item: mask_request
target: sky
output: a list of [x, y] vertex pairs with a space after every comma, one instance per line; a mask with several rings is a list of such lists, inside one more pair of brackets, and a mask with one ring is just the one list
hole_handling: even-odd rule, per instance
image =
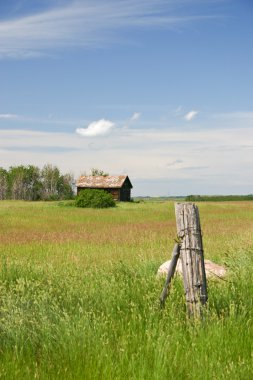
[[196, 194], [249, 194], [253, 192], [253, 0], [53, 0], [0, 0], [0, 167], [8, 168], [17, 165], [35, 165], [42, 167], [48, 163], [58, 166], [63, 173], [71, 172], [77, 178], [84, 173], [89, 174], [91, 168], [98, 168], [114, 175], [128, 174], [133, 186], [133, 195], [166, 196]]

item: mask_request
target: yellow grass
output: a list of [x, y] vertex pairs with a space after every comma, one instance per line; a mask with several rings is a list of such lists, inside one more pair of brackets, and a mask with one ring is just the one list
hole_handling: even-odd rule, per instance
[[[57, 203], [1, 201], [0, 206], [0, 251], [7, 256], [9, 260], [22, 261], [31, 259], [42, 264], [49, 263], [75, 263], [84, 267], [92, 265], [103, 265], [121, 260], [128, 262], [143, 260], [152, 260], [158, 263], [167, 259], [170, 255], [176, 236], [174, 206], [172, 202], [157, 203], [121, 204], [115, 209], [103, 210], [80, 209], [69, 207], [60, 207]], [[253, 202], [245, 202], [209, 203], [200, 203], [199, 207], [202, 227], [205, 257], [219, 262], [223, 262], [227, 254], [239, 254], [240, 250], [253, 245]]]

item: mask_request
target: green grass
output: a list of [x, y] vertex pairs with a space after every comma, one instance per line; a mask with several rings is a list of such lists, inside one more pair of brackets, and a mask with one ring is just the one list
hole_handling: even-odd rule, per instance
[[179, 278], [175, 279], [164, 310], [159, 309], [159, 298], [164, 280], [156, 277], [156, 271], [160, 264], [169, 258], [176, 234], [173, 202], [120, 204], [115, 209], [96, 210], [61, 207], [56, 203], [4, 202], [0, 202], [0, 257], [0, 379], [196, 379], [251, 379], [253, 375], [253, 355], [252, 351], [253, 331], [252, 321], [253, 313], [253, 202], [199, 203], [206, 257], [228, 266], [229, 275], [226, 281], [208, 281], [209, 301], [202, 323], [195, 323], [187, 319], [182, 284]]

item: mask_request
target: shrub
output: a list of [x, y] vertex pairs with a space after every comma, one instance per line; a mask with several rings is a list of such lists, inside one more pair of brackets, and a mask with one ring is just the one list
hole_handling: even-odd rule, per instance
[[96, 189], [87, 189], [80, 191], [79, 195], [76, 197], [75, 204], [76, 207], [89, 208], [102, 208], [115, 207], [116, 205], [115, 201], [113, 199], [111, 194], [106, 192], [107, 191]]

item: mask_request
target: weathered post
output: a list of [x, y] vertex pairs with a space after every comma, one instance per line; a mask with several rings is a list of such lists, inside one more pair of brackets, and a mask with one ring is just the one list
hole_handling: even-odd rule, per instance
[[180, 240], [180, 256], [182, 264], [184, 287], [185, 289], [187, 306], [189, 314], [195, 317], [200, 317], [201, 311], [201, 305], [204, 305], [207, 301], [207, 291], [205, 267], [204, 260], [202, 239], [200, 221], [198, 209], [196, 205], [191, 203], [177, 203], [175, 206], [177, 233]]
[[164, 307], [165, 301], [167, 297], [168, 296], [170, 283], [174, 275], [176, 268], [180, 252], [180, 247], [178, 243], [176, 243], [173, 250], [172, 254], [172, 258], [169, 266], [166, 280], [162, 293], [160, 297], [160, 303], [161, 307]]

